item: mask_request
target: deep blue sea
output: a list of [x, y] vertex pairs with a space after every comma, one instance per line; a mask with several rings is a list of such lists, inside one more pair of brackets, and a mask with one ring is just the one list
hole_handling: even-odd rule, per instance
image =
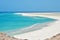
[[13, 13], [0, 13], [0, 31], [4, 31], [17, 29], [22, 29], [30, 26], [37, 23], [42, 23], [54, 21], [55, 19], [48, 18], [35, 16], [33, 17], [26, 16], [18, 15], [17, 15]]

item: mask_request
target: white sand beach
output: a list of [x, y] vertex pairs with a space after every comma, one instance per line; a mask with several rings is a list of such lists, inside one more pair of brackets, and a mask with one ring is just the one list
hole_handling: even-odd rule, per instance
[[44, 14], [36, 14], [38, 13], [34, 14], [35, 13], [31, 14], [26, 14], [28, 13], [24, 14], [24, 13], [21, 15], [28, 16], [39, 16], [46, 17], [50, 18], [57, 19], [57, 21], [53, 23], [52, 21], [53, 24], [52, 24], [47, 27], [42, 28], [44, 29], [37, 30], [30, 32], [27, 33], [14, 35], [14, 37], [19, 38], [17, 39], [22, 39], [35, 40], [43, 40], [47, 38], [49, 38], [59, 33], [60, 33], [60, 14], [51, 14], [53, 13], [49, 14], [51, 13], [46, 14], [42, 13]]

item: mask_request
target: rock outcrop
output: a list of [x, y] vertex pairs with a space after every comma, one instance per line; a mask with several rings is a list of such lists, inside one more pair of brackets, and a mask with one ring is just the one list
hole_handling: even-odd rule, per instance
[[44, 39], [47, 40], [60, 40], [60, 33], [58, 34], [57, 35], [50, 38]]
[[19, 39], [12, 37], [9, 36], [3, 33], [0, 33], [0, 40], [28, 40], [26, 39]]

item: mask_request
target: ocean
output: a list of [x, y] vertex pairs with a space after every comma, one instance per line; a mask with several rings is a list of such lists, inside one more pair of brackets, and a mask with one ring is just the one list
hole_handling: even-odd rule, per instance
[[29, 27], [34, 24], [38, 23], [42, 24], [40, 23], [51, 22], [55, 20], [55, 19], [48, 18], [44, 17], [32, 16], [23, 16], [20, 14], [16, 15], [16, 13], [0, 13], [0, 32], [4, 32], [10, 30], [21, 29]]

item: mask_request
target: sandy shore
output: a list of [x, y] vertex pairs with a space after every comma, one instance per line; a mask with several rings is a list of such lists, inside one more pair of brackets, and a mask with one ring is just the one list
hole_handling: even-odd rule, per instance
[[49, 38], [59, 33], [60, 33], [60, 16], [56, 15], [52, 14], [54, 15], [50, 14], [52, 15], [40, 14], [39, 15], [37, 14], [33, 15], [35, 14], [23, 14], [21, 15], [28, 16], [26, 15], [31, 16], [39, 16], [51, 18], [56, 19], [57, 19], [59, 20], [55, 22], [51, 25], [48, 26], [50, 27], [46, 27], [42, 29], [30, 32], [27, 33], [14, 35], [14, 37], [18, 38], [21, 39], [19, 38], [23, 39], [36, 40], [43, 40], [47, 38]]

